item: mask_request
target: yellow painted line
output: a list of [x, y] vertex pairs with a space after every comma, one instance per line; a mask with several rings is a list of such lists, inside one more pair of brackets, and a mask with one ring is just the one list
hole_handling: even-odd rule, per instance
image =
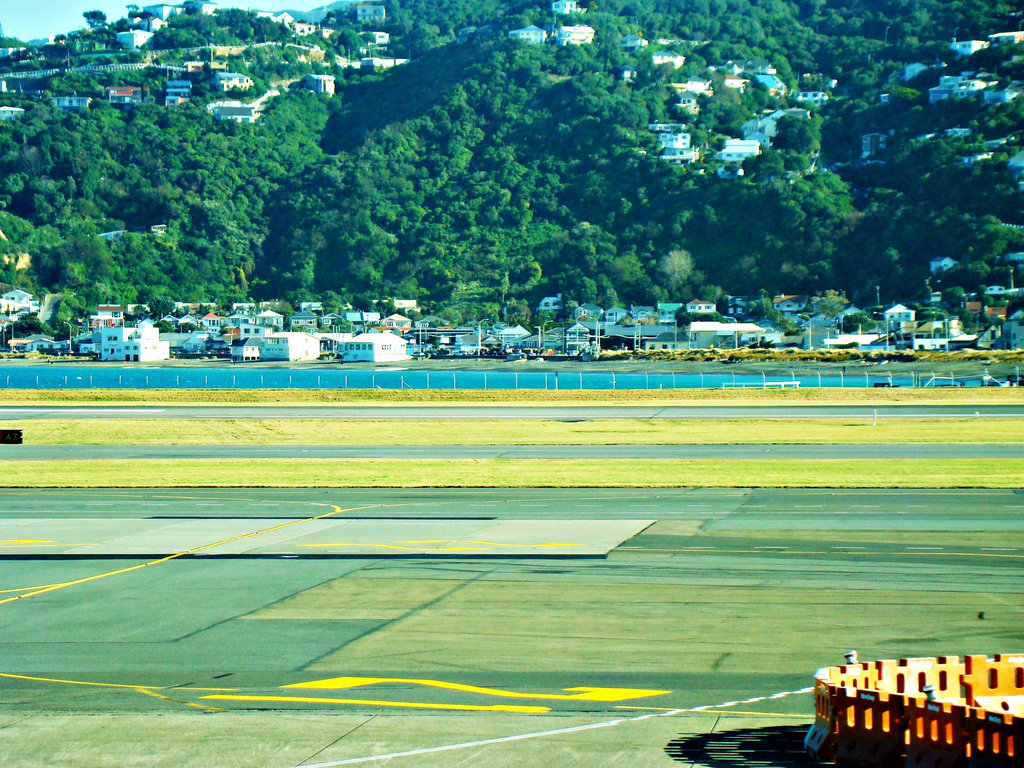
[[0, 673], [0, 678], [14, 679], [31, 681], [83, 686], [126, 689], [141, 691], [160, 688], [163, 686], [155, 686], [124, 684], [107, 683], [51, 678], [5, 673]]
[[513, 705], [473, 705], [441, 703], [326, 698], [314, 697], [262, 696], [228, 695], [212, 695], [201, 697], [206, 700], [233, 701], [263, 703], [303, 703], [336, 704], [382, 707], [411, 708], [462, 711], [486, 711], [537, 714], [551, 712], [550, 708], [541, 706]]
[[587, 687], [580, 687], [563, 689], [571, 694], [549, 694], [520, 692], [461, 684], [445, 681], [426, 679], [357, 677], [340, 677], [281, 686], [283, 688], [330, 690], [346, 689], [379, 684], [397, 684], [422, 686], [498, 697], [538, 699], [566, 701], [587, 701], [610, 702], [664, 695], [672, 692], [667, 690]]
[[185, 701], [161, 694], [155, 691], [144, 688], [136, 688], [139, 692], [158, 699], [191, 707], [210, 711], [223, 712], [229, 711], [222, 708], [212, 706], [198, 703]]
[[24, 544], [28, 545], [43, 544], [54, 544], [59, 543], [55, 540], [25, 539], [0, 539], [0, 545], [13, 545]]
[[[66, 588], [71, 587], [157, 565], [176, 559], [238, 541], [281, 530], [293, 526], [327, 518], [340, 514], [368, 509], [396, 506], [404, 506], [404, 504], [382, 505], [376, 504], [344, 509], [335, 505], [317, 502], [307, 502], [311, 505], [331, 507], [331, 511], [315, 516], [288, 521], [277, 525], [203, 545], [143, 563], [70, 581], [47, 586], [0, 600], [0, 605]], [[208, 498], [206, 497], [181, 497], [185, 498]]]

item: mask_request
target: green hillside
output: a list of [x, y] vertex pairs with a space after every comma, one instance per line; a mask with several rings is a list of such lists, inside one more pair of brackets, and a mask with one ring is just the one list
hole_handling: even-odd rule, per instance
[[[171, 108], [161, 104], [165, 72], [75, 72], [42, 79], [41, 95], [1, 94], [0, 103], [27, 109], [22, 119], [0, 124], [0, 281], [36, 290], [70, 290], [82, 303], [263, 298], [347, 300], [359, 304], [385, 296], [417, 297], [426, 308], [448, 308], [453, 317], [496, 316], [502, 306], [558, 292], [575, 301], [648, 303], [732, 294], [844, 292], [855, 302], [922, 299], [929, 290], [969, 291], [1010, 277], [1003, 256], [1023, 249], [1024, 208], [1006, 162], [1024, 146], [1024, 98], [992, 104], [979, 96], [930, 104], [928, 91], [943, 76], [972, 70], [995, 91], [1024, 76], [1024, 46], [1002, 45], [957, 60], [948, 43], [1018, 28], [1010, 2], [732, 0], [608, 0], [561, 22], [593, 26], [595, 42], [578, 46], [531, 45], [508, 39], [507, 30], [551, 21], [547, 5], [421, 1], [385, 4], [390, 45], [374, 54], [412, 59], [386, 71], [344, 68], [334, 58], [358, 56], [364, 30], [344, 9], [328, 14], [323, 61], [285, 43], [297, 41], [280, 25], [239, 12], [176, 18], [156, 35], [167, 46], [268, 44], [205, 54], [256, 80], [249, 93], [227, 95], [250, 102], [272, 86], [281, 90], [255, 125], [216, 121], [205, 105], [222, 98], [197, 74], [191, 103]], [[741, 178], [720, 178], [715, 153], [750, 120], [786, 107], [810, 112], [781, 118], [771, 149], [745, 161]], [[703, 160], [678, 167], [664, 161], [649, 123], [684, 123]], [[723, 85], [723, 63], [763, 60], [789, 91], [775, 95], [747, 73], [745, 93]], [[141, 84], [155, 101], [127, 110], [103, 102], [102, 85]], [[714, 95], [699, 94], [696, 116], [677, 107], [683, 83], [709, 79]], [[96, 99], [85, 114], [60, 114], [48, 96], [86, 93]], [[311, 71], [336, 75], [334, 97], [304, 91], [300, 78]], [[821, 107], [796, 102], [795, 91], [827, 91], [832, 98]], [[862, 134], [885, 134], [885, 148], [862, 158]], [[960, 266], [929, 279], [929, 260], [949, 255]], [[651, 44], [631, 54], [618, 44], [624, 34], [642, 34]], [[685, 55], [682, 68], [652, 63], [658, 50]], [[196, 57], [196, 52], [168, 51], [150, 59], [158, 65]], [[932, 65], [905, 81], [898, 74], [914, 61]], [[92, 34], [100, 47], [124, 20]], [[631, 83], [615, 77], [616, 65], [635, 68]]]

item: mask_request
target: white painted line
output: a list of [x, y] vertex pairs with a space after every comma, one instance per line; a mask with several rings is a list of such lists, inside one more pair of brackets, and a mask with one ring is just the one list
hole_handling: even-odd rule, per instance
[[754, 549], [757, 550], [787, 550], [790, 548], [787, 546], [755, 546]]
[[939, 551], [943, 549], [943, 547], [927, 546], [909, 546], [905, 548], [908, 550], [929, 551]]
[[1017, 551], [1018, 548], [1000, 547], [981, 547], [982, 551]]
[[833, 546], [832, 549], [839, 550], [865, 550], [867, 547], [857, 546]]
[[720, 704], [677, 709], [664, 712], [652, 713], [629, 718], [621, 718], [595, 723], [550, 730], [430, 747], [363, 757], [350, 758], [329, 762], [291, 766], [291, 768], [337, 768], [344, 766], [391, 760], [396, 758], [438, 753], [504, 743], [543, 738], [604, 728], [639, 722], [654, 718], [678, 716], [677, 715], [758, 702], [812, 692], [813, 687], [752, 698], [742, 701], [732, 701]]

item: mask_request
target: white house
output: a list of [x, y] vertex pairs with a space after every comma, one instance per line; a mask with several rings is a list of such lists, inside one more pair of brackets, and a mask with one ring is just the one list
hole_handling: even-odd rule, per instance
[[568, 15], [581, 12], [581, 10], [578, 6], [577, 0], [554, 0], [551, 4], [551, 11], [556, 14]]
[[767, 74], [759, 73], [754, 75], [754, 79], [766, 88], [771, 96], [780, 96], [785, 95], [788, 89], [786, 85], [774, 74]]
[[622, 307], [612, 307], [604, 311], [604, 321], [607, 323], [618, 323], [623, 319], [629, 315], [628, 311]]
[[830, 98], [828, 93], [824, 91], [801, 91], [796, 94], [796, 100], [805, 103], [810, 103], [816, 106], [823, 106]]
[[958, 57], [964, 57], [972, 55], [978, 51], [988, 48], [990, 44], [988, 41], [976, 40], [960, 40], [962, 41], [953, 40], [949, 47]]
[[591, 27], [583, 25], [565, 26], [559, 27], [555, 34], [555, 38], [556, 44], [560, 46], [589, 44], [593, 42], [595, 34], [595, 30]]
[[128, 30], [130, 31], [120, 32], [115, 35], [116, 41], [121, 45], [132, 50], [143, 47], [149, 43], [154, 35], [152, 32], [141, 30]]
[[988, 41], [994, 45], [1016, 45], [1024, 43], [1024, 30], [1018, 30], [1016, 31], [1010, 31], [991, 34], [987, 36]]
[[693, 321], [687, 329], [687, 337], [690, 348], [707, 348], [712, 346], [738, 348], [742, 346], [757, 343], [764, 335], [765, 329], [753, 323], [724, 323], [716, 321]]
[[652, 54], [652, 63], [656, 66], [669, 65], [675, 68], [681, 68], [685, 63], [685, 56], [672, 51], [657, 51]]
[[1024, 348], [1024, 310], [1018, 310], [1007, 318], [1002, 327], [1002, 340], [1006, 347], [1010, 349], [1019, 349]]
[[685, 307], [687, 313], [698, 314], [705, 314], [714, 313], [716, 310], [716, 303], [697, 299], [694, 299], [686, 303]]
[[883, 312], [887, 327], [900, 327], [905, 323], [914, 323], [916, 316], [916, 312], [902, 304], [896, 304]]
[[274, 329], [282, 329], [284, 322], [283, 315], [272, 310], [267, 309], [262, 311], [255, 316], [255, 324]]
[[73, 95], [71, 96], [55, 96], [51, 97], [51, 102], [54, 107], [62, 112], [82, 112], [88, 109], [92, 101], [91, 97]]
[[100, 328], [100, 361], [146, 362], [169, 359], [170, 355], [169, 342], [160, 340], [158, 330], [151, 324], [145, 323], [137, 327], [117, 326]]
[[40, 306], [39, 301], [31, 294], [25, 291], [18, 289], [11, 289], [0, 296], [0, 302], [4, 307], [4, 312], [12, 312], [10, 311], [23, 312], [38, 313]]
[[356, 17], [359, 22], [383, 22], [386, 18], [386, 9], [384, 5], [362, 4], [356, 5]]
[[541, 28], [533, 25], [518, 29], [512, 30], [507, 34], [510, 38], [522, 41], [531, 44], [541, 44], [545, 42], [547, 38], [547, 32]]
[[320, 340], [312, 334], [300, 332], [285, 332], [259, 337], [253, 337], [248, 340], [260, 347], [260, 360], [275, 360], [290, 361], [315, 360], [320, 356], [321, 348]]
[[407, 344], [406, 340], [397, 335], [390, 333], [362, 333], [341, 344], [339, 351], [342, 360], [346, 362], [390, 362], [401, 361], [410, 359], [407, 350]]
[[0, 107], [0, 122], [5, 121], [12, 121], [21, 118], [25, 112], [24, 108], [11, 107], [7, 106]]
[[741, 163], [748, 158], [756, 156], [761, 153], [761, 145], [758, 141], [754, 140], [726, 139], [723, 149], [717, 153], [716, 158], [725, 163]]

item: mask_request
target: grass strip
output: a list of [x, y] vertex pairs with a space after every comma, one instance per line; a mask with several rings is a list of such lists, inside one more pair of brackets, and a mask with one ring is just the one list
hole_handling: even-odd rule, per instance
[[862, 418], [751, 420], [634, 420], [604, 419], [575, 422], [495, 420], [465, 421], [456, 420], [434, 421], [275, 419], [111, 419], [98, 429], [94, 420], [58, 419], [15, 420], [1, 423], [4, 428], [23, 430], [25, 443], [41, 445], [435, 445], [525, 445], [818, 444], [998, 444], [1019, 443], [1024, 435], [1024, 419], [920, 419], [882, 418], [874, 426], [871, 415]]
[[3, 390], [2, 401], [8, 405], [100, 404], [203, 405], [265, 405], [356, 404], [379, 403], [412, 405], [431, 404], [499, 404], [520, 405], [543, 404], [641, 404], [677, 403], [719, 405], [819, 404], [823, 405], [853, 403], [866, 405], [907, 404], [1024, 404], [1024, 388], [1015, 388], [867, 389], [812, 388], [785, 390], [725, 390], [703, 389], [647, 390], [439, 390], [235, 389], [59, 389], [55, 390], [17, 389]]
[[942, 488], [1017, 488], [1024, 485], [1024, 460], [1010, 459], [933, 461], [929, 460], [735, 460], [726, 462], [702, 460], [556, 460], [516, 459], [383, 461], [372, 459], [283, 460], [259, 459], [226, 462], [218, 460], [139, 460], [8, 461], [3, 465], [6, 487], [401, 487], [713, 487]]

